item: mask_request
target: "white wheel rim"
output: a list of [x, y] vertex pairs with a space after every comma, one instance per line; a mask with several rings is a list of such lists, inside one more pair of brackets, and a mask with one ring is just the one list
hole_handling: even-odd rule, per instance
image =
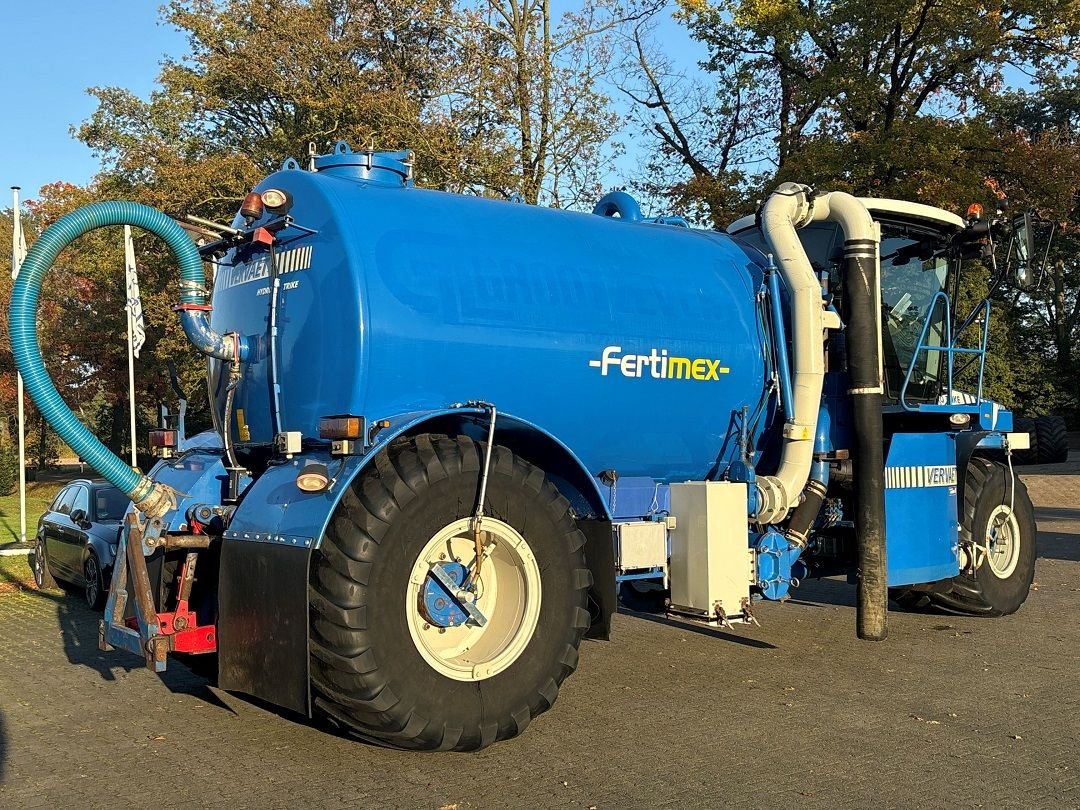
[[443, 676], [459, 681], [476, 682], [492, 677], [510, 667], [525, 650], [535, 631], [539, 617], [541, 597], [540, 570], [532, 551], [520, 533], [504, 522], [485, 516], [481, 534], [486, 553], [481, 566], [475, 604], [487, 621], [482, 627], [471, 621], [457, 627], [442, 628], [430, 623], [421, 610], [425, 585], [433, 565], [457, 560], [471, 569], [475, 566], [475, 546], [470, 519], [457, 520], [439, 531], [427, 542], [412, 567], [405, 595], [405, 608], [410, 635], [418, 651], [426, 662]]
[[993, 510], [987, 523], [985, 541], [987, 552], [987, 561], [991, 572], [1000, 579], [1005, 579], [1012, 575], [1018, 565], [1020, 548], [1020, 532], [1018, 522], [1013, 511], [1007, 505], [1000, 505]]

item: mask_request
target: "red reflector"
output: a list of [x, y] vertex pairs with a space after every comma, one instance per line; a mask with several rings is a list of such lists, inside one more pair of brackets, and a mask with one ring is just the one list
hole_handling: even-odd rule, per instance
[[177, 445], [177, 431], [173, 430], [154, 430], [149, 432], [149, 446], [152, 448], [175, 448]]
[[257, 244], [272, 245], [274, 241], [274, 236], [270, 231], [262, 227], [258, 227], [252, 235], [252, 242]]

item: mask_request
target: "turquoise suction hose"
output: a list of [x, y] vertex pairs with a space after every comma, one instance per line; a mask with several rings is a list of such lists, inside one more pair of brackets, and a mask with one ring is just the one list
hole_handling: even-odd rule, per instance
[[74, 415], [62, 399], [45, 368], [36, 333], [36, 318], [42, 281], [62, 249], [87, 232], [107, 226], [130, 225], [157, 235], [167, 243], [180, 268], [181, 284], [180, 314], [183, 327], [191, 342], [202, 352], [226, 360], [243, 360], [248, 346], [239, 336], [217, 334], [208, 325], [203, 263], [196, 246], [176, 222], [160, 211], [138, 203], [116, 201], [90, 204], [64, 216], [45, 230], [27, 253], [13, 288], [9, 314], [9, 330], [13, 355], [28, 392], [44, 417], [62, 439], [100, 474], [128, 495], [139, 509], [152, 517], [161, 517], [171, 506], [171, 493], [134, 470], [102, 444]]

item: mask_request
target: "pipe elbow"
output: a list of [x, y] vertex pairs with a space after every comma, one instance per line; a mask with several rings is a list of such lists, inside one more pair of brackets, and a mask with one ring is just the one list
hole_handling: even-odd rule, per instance
[[235, 333], [222, 334], [212, 329], [205, 311], [200, 309], [180, 309], [181, 324], [188, 339], [196, 349], [205, 355], [227, 361], [243, 361], [248, 358], [250, 351], [247, 339]]
[[814, 220], [832, 220], [839, 224], [847, 241], [856, 240], [877, 240], [876, 228], [871, 214], [859, 199], [845, 192], [831, 192], [816, 199]]
[[617, 215], [620, 219], [630, 222], [640, 222], [643, 217], [638, 203], [630, 194], [620, 191], [613, 191], [603, 196], [594, 206], [593, 214], [606, 217], [613, 217]]
[[784, 182], [771, 194], [762, 207], [761, 216], [764, 231], [768, 233], [770, 229], [781, 227], [789, 228], [793, 231], [813, 221], [815, 207], [811, 189], [806, 185], [790, 182]]

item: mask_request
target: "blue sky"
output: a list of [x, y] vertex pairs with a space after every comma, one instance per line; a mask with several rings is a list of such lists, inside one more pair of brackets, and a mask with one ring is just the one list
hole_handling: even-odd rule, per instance
[[183, 54], [187, 42], [179, 32], [158, 24], [157, 0], [102, 0], [96, 3], [83, 0], [30, 0], [5, 9], [3, 29], [0, 33], [0, 157], [0, 190], [4, 191], [3, 207], [10, 205], [7, 187], [20, 184], [23, 198], [33, 198], [41, 185], [58, 180], [83, 184], [90, 180], [99, 168], [89, 149], [69, 135], [69, 128], [87, 118], [95, 108], [94, 100], [84, 92], [91, 86], [121, 85], [145, 96], [152, 88], [163, 54]]
[[[179, 31], [159, 23], [158, 0], [101, 0], [95, 4], [86, 0], [30, 0], [5, 11], [5, 26], [0, 32], [0, 186], [0, 208], [9, 206], [8, 186], [20, 185], [22, 199], [34, 198], [41, 185], [60, 180], [80, 184], [88, 183], [100, 167], [89, 149], [71, 135], [69, 130], [93, 114], [96, 101], [85, 92], [92, 86], [122, 86], [145, 98], [153, 88], [163, 55], [180, 56], [186, 51], [186, 40]], [[677, 23], [666, 17], [658, 30], [667, 51], [689, 69], [704, 54]], [[633, 172], [633, 155], [620, 160], [620, 170]], [[555, 3], [557, 10], [568, 3]]]

